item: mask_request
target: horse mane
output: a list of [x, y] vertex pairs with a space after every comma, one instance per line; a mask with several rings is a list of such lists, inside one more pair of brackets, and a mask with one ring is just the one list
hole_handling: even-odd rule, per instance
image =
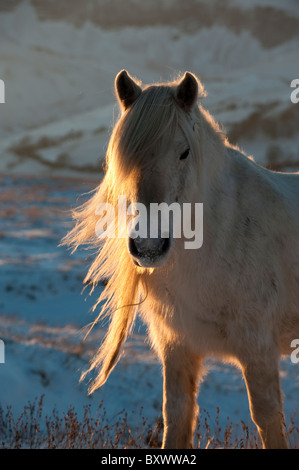
[[[74, 252], [81, 244], [95, 248], [97, 253], [83, 282], [92, 285], [92, 291], [102, 279], [108, 279], [107, 285], [95, 304], [93, 311], [103, 302], [101, 311], [92, 324], [91, 328], [103, 317], [110, 316], [110, 324], [104, 341], [91, 361], [89, 369], [81, 375], [81, 381], [91, 370], [97, 370], [97, 375], [89, 389], [89, 394], [104, 384], [119, 358], [120, 349], [133, 327], [139, 304], [146, 299], [148, 270], [135, 266], [128, 252], [125, 237], [98, 239], [95, 230], [98, 219], [97, 210], [98, 204], [111, 203], [115, 209], [115, 228], [118, 224], [117, 203], [119, 195], [125, 194], [127, 199], [134, 198], [134, 186], [138, 177], [138, 168], [154, 165], [155, 159], [159, 157], [167, 147], [179, 125], [185, 135], [193, 154], [199, 157], [198, 133], [194, 131], [194, 127], [199, 125], [175, 102], [174, 90], [179, 80], [163, 84], [157, 84], [146, 87], [130, 108], [121, 113], [112, 133], [107, 149], [105, 175], [102, 182], [95, 190], [91, 198], [71, 213], [75, 223], [74, 227], [65, 237], [61, 243], [72, 247]], [[204, 96], [203, 88], [199, 86], [199, 98]], [[201, 112], [196, 107], [197, 121]], [[214, 130], [218, 132], [216, 124]]]

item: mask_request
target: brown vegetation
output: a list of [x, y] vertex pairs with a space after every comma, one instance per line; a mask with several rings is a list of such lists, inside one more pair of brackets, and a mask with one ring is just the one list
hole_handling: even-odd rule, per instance
[[[70, 407], [66, 413], [59, 413], [55, 408], [50, 415], [45, 415], [43, 408], [44, 395], [24, 407], [20, 415], [16, 417], [10, 408], [4, 409], [0, 406], [0, 448], [5, 449], [126, 449], [158, 448], [161, 446], [163, 426], [160, 418], [156, 424], [150, 424], [142, 415], [142, 408], [137, 418], [138, 424], [134, 429], [130, 426], [128, 414], [123, 410], [116, 417], [115, 422], [111, 424], [108, 419], [102, 402], [98, 407], [97, 412], [93, 413], [89, 405], [84, 408], [83, 417], [80, 419], [74, 407]], [[252, 449], [261, 448], [260, 440], [254, 425], [242, 421], [236, 425], [227, 418], [226, 426], [222, 427], [220, 423], [220, 410], [218, 410], [214, 421], [206, 410], [201, 410], [197, 424], [194, 444], [195, 448], [206, 449], [226, 448], [231, 449]], [[291, 419], [287, 427], [287, 436], [291, 447], [299, 449], [299, 429]]]

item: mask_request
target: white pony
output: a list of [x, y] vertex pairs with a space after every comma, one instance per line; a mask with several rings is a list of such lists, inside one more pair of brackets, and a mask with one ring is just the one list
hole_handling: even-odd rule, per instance
[[[94, 369], [99, 372], [90, 389], [90, 394], [103, 384], [118, 360], [121, 347], [133, 325], [136, 313], [140, 314], [147, 325], [152, 345], [162, 361], [164, 386], [163, 407], [164, 429], [163, 448], [192, 448], [197, 411], [198, 386], [204, 375], [204, 360], [211, 355], [232, 362], [241, 368], [246, 383], [252, 418], [258, 428], [264, 448], [287, 448], [279, 374], [280, 354], [291, 354], [291, 341], [299, 336], [299, 174], [274, 173], [261, 167], [228, 142], [222, 130], [198, 101], [204, 96], [203, 87], [196, 77], [187, 71], [178, 81], [144, 87], [124, 70], [116, 76], [115, 88], [122, 111], [112, 134], [107, 151], [105, 177], [91, 198], [73, 213], [77, 224], [63, 241], [75, 249], [82, 244], [89, 244], [97, 248], [97, 255], [85, 278], [95, 287], [102, 278], [109, 279], [104, 292], [97, 303], [105, 301], [100, 315], [110, 315], [111, 319], [106, 338], [85, 374]], [[127, 238], [117, 237], [100, 240], [94, 231], [98, 220], [97, 208], [100, 203], [111, 203], [118, 218], [117, 203], [119, 195], [125, 195], [128, 201], [142, 203], [147, 207], [154, 202], [203, 203], [203, 246], [197, 250], [184, 248], [184, 239], [167, 236]], [[107, 225], [116, 223], [108, 220]]]

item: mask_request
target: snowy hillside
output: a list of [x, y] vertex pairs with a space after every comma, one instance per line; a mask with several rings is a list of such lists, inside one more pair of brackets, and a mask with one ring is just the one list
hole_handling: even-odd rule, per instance
[[0, 171], [55, 174], [94, 174], [104, 156], [109, 134], [118, 113], [113, 90], [114, 77], [123, 67], [146, 83], [172, 79], [179, 73], [189, 69], [200, 77], [208, 93], [204, 104], [225, 127], [231, 140], [238, 143], [247, 153], [253, 154], [258, 162], [278, 168], [297, 166], [299, 149], [298, 130], [299, 108], [290, 101], [290, 83], [298, 74], [299, 16], [295, 1], [241, 2], [193, 1], [185, 2], [183, 11], [180, 2], [133, 2], [130, 9], [130, 2], [104, 1], [77, 2], [72, 2], [72, 10], [63, 7], [68, 3], [59, 2], [60, 7], [53, 1], [14, 1], [14, 8], [0, 4], [0, 78], [4, 80], [6, 88], [6, 103], [0, 106]]

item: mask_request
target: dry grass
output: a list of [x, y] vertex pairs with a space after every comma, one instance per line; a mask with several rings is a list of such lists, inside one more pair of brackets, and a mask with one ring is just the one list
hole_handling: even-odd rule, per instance
[[98, 407], [96, 413], [92, 413], [90, 406], [84, 407], [83, 418], [79, 419], [78, 415], [74, 408], [70, 407], [66, 413], [60, 414], [55, 408], [50, 415], [44, 415], [43, 410], [44, 394], [39, 400], [35, 399], [34, 402], [25, 406], [19, 417], [15, 418], [10, 406], [5, 410], [0, 406], [0, 448], [5, 449], [105, 449], [156, 447], [160, 445], [162, 427], [158, 424], [152, 429], [140, 413], [139, 417], [140, 425], [139, 429], [133, 432], [129, 426], [127, 413], [123, 411], [116, 416], [113, 424], [110, 424], [102, 403]]
[[[160, 448], [163, 432], [163, 425], [161, 419], [154, 425], [148, 424], [147, 420], [142, 417], [142, 408], [137, 419], [138, 424], [134, 430], [130, 427], [127, 413], [123, 411], [118, 414], [114, 423], [110, 424], [102, 403], [99, 406], [96, 413], [92, 413], [90, 406], [84, 408], [83, 418], [79, 419], [78, 415], [73, 407], [61, 415], [55, 408], [50, 415], [44, 415], [43, 408], [44, 395], [40, 399], [28, 404], [16, 419], [10, 407], [4, 409], [0, 407], [0, 448], [5, 449], [141, 449]], [[242, 422], [238, 425], [233, 425], [228, 418], [225, 426], [221, 427], [219, 419], [221, 410], [217, 409], [216, 419], [212, 420], [207, 410], [201, 410], [196, 429], [195, 438], [195, 448], [208, 449], [222, 448], [229, 449], [253, 449], [262, 448], [254, 424]], [[292, 448], [299, 448], [299, 429], [291, 419], [287, 429], [287, 436]]]

